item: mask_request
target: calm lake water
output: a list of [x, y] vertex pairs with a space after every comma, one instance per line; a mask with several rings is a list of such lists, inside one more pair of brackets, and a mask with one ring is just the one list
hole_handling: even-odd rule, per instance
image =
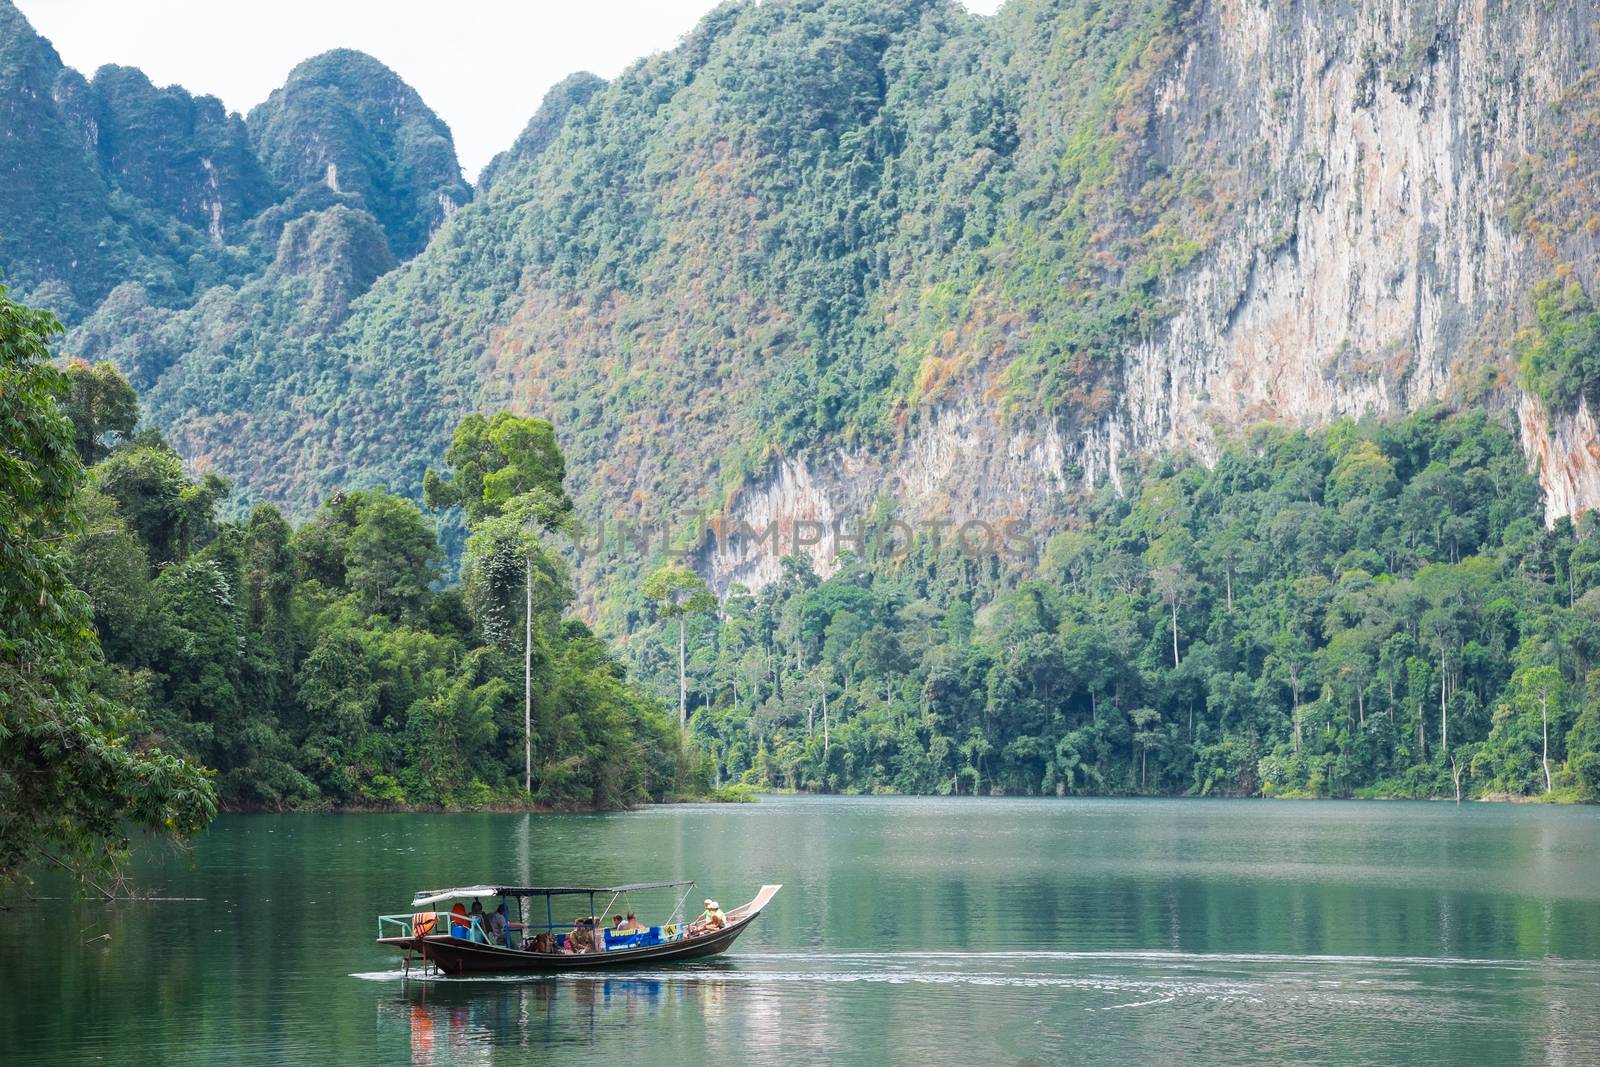
[[[220, 818], [189, 855], [144, 855], [139, 881], [173, 899], [108, 905], [71, 900], [54, 881], [0, 915], [0, 1063], [620, 1063], [644, 1064], [821, 1063], [1600, 1063], [1600, 810], [1527, 806], [1336, 802], [768, 798], [748, 806], [673, 806], [614, 816], [245, 816]], [[414, 888], [501, 879], [548, 884], [682, 877], [732, 908], [769, 880], [785, 889], [728, 956], [662, 970], [538, 979], [402, 979], [397, 957], [373, 945], [376, 913], [405, 911]]]

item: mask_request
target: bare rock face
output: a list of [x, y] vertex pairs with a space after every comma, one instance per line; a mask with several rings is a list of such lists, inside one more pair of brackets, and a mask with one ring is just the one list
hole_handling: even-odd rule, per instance
[[[1517, 410], [1528, 458], [1547, 492], [1549, 521], [1600, 504], [1600, 430], [1588, 406], [1553, 416], [1519, 387], [1512, 337], [1528, 312], [1528, 290], [1565, 260], [1587, 281], [1596, 278], [1595, 249], [1583, 243], [1543, 250], [1514, 222], [1508, 182], [1531, 152], [1556, 150], [1563, 134], [1553, 117], [1600, 57], [1593, 6], [1571, 1], [1503, 9], [1484, 2], [1260, 3], [1220, 0], [1202, 12], [1196, 33], [1163, 72], [1148, 148], [1157, 157], [1177, 158], [1199, 138], [1221, 145], [1234, 170], [1227, 226], [1167, 288], [1172, 314], [1162, 329], [1126, 350], [1110, 413], [1087, 425], [1006, 420], [983, 397], [987, 382], [971, 382], [916, 422], [892, 454], [875, 458], [844, 452], [788, 457], [770, 478], [734, 496], [728, 518], [754, 526], [861, 514], [887, 496], [912, 520], [1021, 519], [1038, 539], [1068, 510], [1073, 491], [1118, 485], [1118, 465], [1131, 453], [1181, 449], [1210, 460], [1227, 437], [1264, 420], [1311, 429], [1363, 414], [1396, 415], [1439, 401]], [[778, 572], [763, 547], [737, 541], [716, 544], [703, 561], [718, 582], [762, 585]], [[826, 573], [837, 543], [826, 537], [807, 549]]]
[[1537, 397], [1523, 394], [1518, 407], [1519, 422], [1531, 469], [1537, 471], [1545, 491], [1547, 524], [1563, 516], [1576, 516], [1600, 505], [1600, 429], [1586, 401], [1581, 401], [1576, 413], [1551, 418]]
[[1594, 43], [1583, 4], [1551, 5], [1513, 17], [1483, 5], [1371, 4], [1345, 11], [1316, 5], [1219, 4], [1215, 34], [1193, 44], [1163, 93], [1162, 121], [1181, 126], [1198, 120], [1196, 101], [1224, 98], [1243, 106], [1222, 109], [1216, 134], [1239, 146], [1261, 174], [1257, 195], [1243, 206], [1240, 222], [1177, 287], [1178, 312], [1163, 335], [1132, 350], [1124, 377], [1122, 410], [1086, 436], [1084, 451], [1109, 454], [1111, 447], [1182, 447], [1210, 453], [1219, 431], [1266, 418], [1315, 427], [1347, 415], [1399, 413], [1454, 396], [1489, 363], [1506, 358], [1494, 341], [1517, 297], [1544, 271], [1506, 218], [1506, 177], [1533, 145], [1546, 115], [1583, 72]]
[[1064, 500], [1074, 487], [1065, 474], [1065, 444], [1057, 426], [1047, 423], [1001, 424], [990, 407], [969, 396], [935, 409], [894, 454], [882, 455], [862, 450], [783, 459], [772, 477], [738, 493], [714, 527], [701, 563], [720, 593], [738, 583], [757, 590], [779, 577], [781, 556], [795, 550], [809, 555], [819, 576], [831, 576], [840, 550], [860, 552], [868, 540], [892, 554], [913, 536], [931, 537], [975, 551], [998, 551], [1014, 557], [1032, 557], [1061, 515]]

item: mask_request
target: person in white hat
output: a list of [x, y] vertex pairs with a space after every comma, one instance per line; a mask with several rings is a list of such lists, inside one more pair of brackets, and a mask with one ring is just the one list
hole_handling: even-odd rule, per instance
[[721, 929], [726, 926], [727, 920], [718, 903], [712, 899], [708, 898], [703, 901], [704, 912], [691, 924], [691, 930], [698, 933], [703, 933]]

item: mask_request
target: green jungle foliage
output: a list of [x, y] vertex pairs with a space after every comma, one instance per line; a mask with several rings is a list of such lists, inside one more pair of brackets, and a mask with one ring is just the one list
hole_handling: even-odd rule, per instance
[[[539, 531], [558, 527], [570, 506], [560, 485], [565, 469], [548, 423], [502, 416], [494, 420], [495, 440], [508, 448], [474, 466], [481, 505], [474, 509], [464, 583], [440, 584], [442, 553], [434, 525], [410, 502], [380, 489], [336, 493], [297, 530], [270, 505], [259, 505], [238, 522], [218, 517], [230, 486], [213, 473], [196, 482], [157, 432], [132, 433], [125, 406], [100, 403], [113, 370], [70, 363], [67, 409], [81, 414], [77, 440], [100, 459], [75, 499], [82, 516], [61, 560], [91, 606], [105, 659], [94, 667], [94, 689], [144, 711], [123, 727], [144, 747], [160, 746], [214, 769], [221, 803], [241, 807], [538, 805], [555, 808], [615, 808], [695, 787], [677, 733], [663, 708], [631, 687], [599, 638], [563, 613], [572, 596], [565, 569], [522, 521], [541, 506]], [[524, 666], [532, 680], [532, 797], [524, 793]], [[460, 448], [452, 452], [453, 488], [468, 483]], [[485, 419], [468, 420], [460, 439], [469, 440]], [[525, 597], [525, 576], [536, 581], [532, 598]], [[114, 393], [132, 402], [126, 382]]]
[[[718, 616], [687, 617], [692, 740], [715, 765], [713, 781], [828, 791], [988, 794], [1148, 794], [1439, 797], [1501, 795], [1600, 800], [1600, 579], [1600, 546], [1591, 520], [1544, 529], [1539, 492], [1509, 432], [1483, 415], [1430, 411], [1394, 424], [1344, 423], [1319, 436], [1262, 428], [1225, 452], [1213, 469], [1170, 458], [1139, 474], [1122, 497], [1108, 492], [1090, 500], [1079, 526], [1053, 538], [1036, 572], [1017, 578], [990, 559], [920, 541], [903, 559], [842, 557], [837, 574], [819, 582], [803, 556], [785, 559], [783, 578], [754, 596], [736, 587]], [[628, 660], [663, 696], [677, 690], [677, 617], [664, 617], [628, 642]]]
[[[84, 524], [84, 467], [74, 446], [74, 427], [58, 408], [68, 392], [67, 376], [49, 364], [48, 340], [61, 329], [52, 316], [11, 301], [0, 285], [0, 473], [0, 880], [10, 880], [47, 859], [93, 881], [109, 873], [115, 880], [100, 888], [115, 893], [131, 827], [182, 840], [205, 825], [216, 811], [213, 787], [199, 766], [172, 755], [152, 737], [129, 743], [142, 722], [133, 705], [95, 684], [101, 665], [88, 599], [70, 580], [79, 558], [62, 547], [63, 538], [76, 538]], [[102, 379], [87, 367], [79, 377], [89, 393], [103, 394]], [[113, 404], [109, 425], [127, 425]], [[98, 406], [81, 400], [78, 411]]]

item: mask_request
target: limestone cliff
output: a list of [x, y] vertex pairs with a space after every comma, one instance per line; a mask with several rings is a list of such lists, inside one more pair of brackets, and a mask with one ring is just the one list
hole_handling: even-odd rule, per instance
[[[1567, 148], [1560, 112], [1600, 56], [1593, 6], [1582, 2], [1502, 6], [1485, 3], [1268, 4], [1221, 0], [1203, 5], [1190, 36], [1157, 78], [1154, 120], [1143, 142], [1151, 156], [1174, 164], [1200, 140], [1221, 148], [1224, 165], [1238, 175], [1226, 227], [1195, 262], [1164, 286], [1173, 313], [1160, 329], [1126, 348], [1110, 411], [1099, 420], [1003, 420], [981, 397], [991, 383], [976, 377], [880, 458], [823, 449], [785, 460], [774, 475], [733, 498], [731, 517], [754, 524], [859, 513], [884, 494], [909, 514], [955, 520], [1019, 514], [1044, 533], [1065, 513], [1072, 490], [1117, 485], [1119, 464], [1132, 453], [1181, 448], [1209, 458], [1222, 438], [1263, 420], [1314, 428], [1344, 417], [1397, 414], [1440, 401], [1516, 411], [1528, 457], [1546, 489], [1550, 520], [1600, 504], [1600, 434], [1589, 406], [1552, 416], [1520, 387], [1511, 337], [1527, 312], [1527, 292], [1561, 260], [1591, 280], [1600, 261], [1588, 241], [1544, 250], [1514, 221], [1508, 184], [1524, 161]], [[775, 573], [772, 559], [734, 543], [707, 555], [717, 577], [760, 584]], [[825, 567], [835, 545], [826, 538], [811, 549]]]

